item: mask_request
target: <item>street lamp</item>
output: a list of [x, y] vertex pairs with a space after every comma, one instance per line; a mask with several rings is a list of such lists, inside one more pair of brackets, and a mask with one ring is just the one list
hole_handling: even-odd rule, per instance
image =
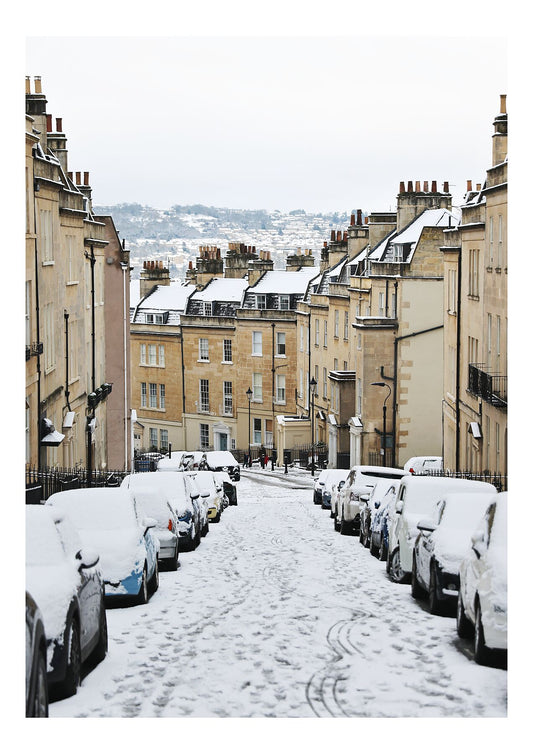
[[250, 437], [251, 427], [251, 401], [253, 393], [252, 389], [249, 387], [246, 393], [248, 400], [249, 405], [248, 437], [248, 464], [251, 468], [251, 441]]
[[314, 442], [314, 404], [315, 388], [317, 383], [314, 377], [310, 381], [309, 385], [311, 390], [311, 450], [312, 454], [311, 467], [311, 474], [314, 478], [315, 463]]
[[[388, 388], [389, 392], [386, 397], [383, 403], [383, 431], [382, 440], [383, 460], [382, 465], [385, 466], [386, 464], [386, 401], [390, 396], [392, 391], [390, 386], [383, 382], [374, 382], [370, 384], [373, 386], [384, 387]], [[393, 440], [394, 443], [394, 437]]]

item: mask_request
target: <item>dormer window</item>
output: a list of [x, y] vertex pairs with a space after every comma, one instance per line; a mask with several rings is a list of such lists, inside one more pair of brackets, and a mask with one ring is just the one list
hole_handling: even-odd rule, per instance
[[204, 302], [203, 307], [203, 312], [204, 316], [212, 316], [212, 302]]
[[280, 295], [279, 300], [279, 306], [280, 310], [289, 310], [290, 303], [290, 299], [289, 295]]
[[168, 319], [168, 311], [163, 313], [146, 313], [145, 318], [145, 323], [150, 324], [165, 324]]
[[266, 294], [256, 294], [256, 308], [259, 309], [266, 309]]

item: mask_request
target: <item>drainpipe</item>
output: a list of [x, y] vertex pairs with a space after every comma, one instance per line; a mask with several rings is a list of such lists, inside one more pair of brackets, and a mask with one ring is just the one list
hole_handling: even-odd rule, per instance
[[455, 437], [455, 470], [458, 471], [460, 467], [460, 384], [461, 348], [461, 291], [462, 269], [462, 248], [458, 255], [457, 294], [457, 307], [456, 330], [456, 383], [455, 390], [456, 394], [455, 401], [456, 426]]
[[68, 325], [69, 315], [67, 311], [68, 310], [64, 310], [65, 330], [65, 395], [66, 403], [68, 411], [71, 411], [69, 400], [70, 393], [68, 388], [69, 386], [69, 334]]
[[[92, 363], [92, 381], [91, 392], [94, 393], [96, 388], [95, 375], [95, 298], [94, 275], [94, 269], [96, 261], [93, 244], [90, 245], [91, 252], [90, 255], [85, 250], [85, 257], [90, 260], [91, 268], [91, 339]], [[87, 486], [92, 488], [92, 433], [90, 424], [95, 417], [95, 407], [92, 406], [86, 418], [87, 448]]]
[[183, 328], [180, 323], [180, 334], [181, 356], [182, 384], [182, 412], [183, 434], [183, 442], [184, 450], [187, 450], [186, 429], [186, 425], [185, 412], [186, 408], [185, 395], [185, 373], [184, 352], [184, 348], [183, 343], [184, 337]]
[[34, 215], [34, 232], [35, 238], [34, 247], [35, 269], [35, 298], [36, 320], [37, 365], [37, 439], [38, 443], [37, 464], [38, 473], [41, 471], [41, 454], [42, 450], [41, 439], [41, 369], [40, 346], [40, 320], [39, 287], [38, 254], [37, 229], [37, 208], [35, 194], [39, 189], [39, 183], [36, 184], [34, 159], [32, 160], [33, 174], [33, 183], [34, 189], [33, 193]]
[[[123, 274], [123, 353], [124, 375], [124, 470], [128, 471], [128, 371], [127, 348], [127, 316], [128, 314], [126, 306], [126, 272], [129, 266], [125, 263], [121, 262], [121, 267]], [[123, 247], [124, 249], [124, 240]]]

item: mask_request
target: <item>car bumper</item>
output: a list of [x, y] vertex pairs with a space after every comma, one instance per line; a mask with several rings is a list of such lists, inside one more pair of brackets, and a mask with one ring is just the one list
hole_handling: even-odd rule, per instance
[[209, 507], [207, 515], [209, 521], [213, 520], [217, 517], [219, 513], [219, 509], [215, 507]]
[[344, 504], [343, 518], [347, 522], [355, 522], [356, 518], [359, 519], [360, 515], [360, 508], [357, 502], [350, 501]]
[[117, 582], [105, 581], [105, 597], [107, 598], [129, 596], [138, 594], [140, 590], [142, 581], [142, 571], [133, 571], [129, 576]]

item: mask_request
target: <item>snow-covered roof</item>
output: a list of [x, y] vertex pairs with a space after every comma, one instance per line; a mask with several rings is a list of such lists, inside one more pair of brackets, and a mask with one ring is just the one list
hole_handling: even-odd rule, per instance
[[255, 286], [249, 288], [249, 292], [258, 293], [288, 293], [301, 294], [305, 293], [309, 282], [320, 274], [318, 268], [310, 267], [303, 267], [297, 271], [267, 271]]
[[370, 253], [369, 258], [373, 261], [394, 261], [393, 256], [393, 247], [410, 247], [407, 256], [404, 256], [403, 261], [410, 262], [416, 246], [425, 227], [445, 227], [456, 226], [460, 221], [460, 213], [454, 214], [447, 209], [439, 208], [426, 210], [417, 217], [402, 230], [398, 232], [394, 232], [388, 236]]
[[203, 290], [195, 292], [192, 297], [196, 300], [207, 301], [235, 302], [240, 303], [244, 292], [248, 285], [247, 280], [239, 278], [235, 279], [227, 278], [213, 278]]
[[184, 311], [189, 297], [195, 292], [195, 286], [189, 283], [183, 283], [180, 281], [176, 281], [164, 286], [158, 285], [152, 293], [145, 297], [139, 305], [139, 309], [157, 309], [166, 311], [173, 310]]

